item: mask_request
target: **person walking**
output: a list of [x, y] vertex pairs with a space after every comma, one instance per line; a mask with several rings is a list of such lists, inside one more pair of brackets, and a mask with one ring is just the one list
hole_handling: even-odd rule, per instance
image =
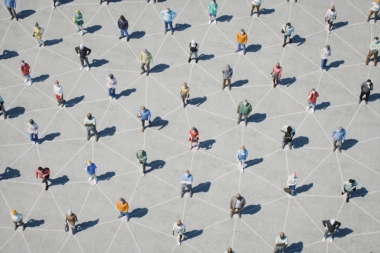
[[289, 44], [293, 43], [292, 42], [292, 40], [294, 36], [294, 31], [295, 31], [293, 26], [292, 26], [290, 22], [286, 23], [286, 24], [282, 26], [282, 31], [281, 31], [284, 35], [284, 42], [282, 46], [282, 47], [286, 47], [285, 46], [287, 42], [287, 38], [289, 38]]
[[97, 170], [97, 166], [93, 163], [92, 164], [91, 160], [88, 160], [86, 164], [85, 165], [85, 169], [88, 174], [89, 176], [90, 174], [89, 180], [87, 181], [91, 181], [94, 180], [94, 184], [97, 184], [98, 180], [96, 174]]
[[335, 5], [332, 5], [330, 9], [327, 10], [325, 17], [325, 22], [329, 23], [328, 24], [326, 28], [328, 31], [328, 33], [330, 33], [332, 29], [332, 25], [334, 21], [335, 19], [336, 21], [337, 16], [337, 12], [335, 8]]
[[370, 20], [372, 15], [374, 14], [374, 23], [376, 23], [378, 14], [380, 9], [380, 0], [375, 0], [375, 1], [371, 3], [370, 8], [370, 12], [368, 16], [367, 21], [368, 23]]
[[272, 74], [273, 84], [273, 88], [275, 88], [276, 87], [278, 83], [281, 78], [282, 71], [282, 67], [281, 67], [279, 62], [277, 62], [275, 66], [272, 69], [271, 76]]
[[120, 198], [116, 203], [116, 206], [120, 214], [118, 217], [119, 218], [124, 217], [122, 216], [126, 216], [127, 218], [127, 223], [130, 219], [130, 214], [128, 213], [129, 207], [128, 203], [126, 202], [124, 198]]
[[346, 181], [343, 183], [341, 195], [345, 195], [343, 194], [347, 193], [346, 202], [347, 203], [349, 202], [349, 198], [353, 191], [356, 191], [356, 188], [358, 184], [354, 179], [348, 179], [350, 180]]
[[217, 23], [216, 19], [218, 4], [217, 5], [216, 0], [211, 0], [213, 1], [209, 2], [208, 7], [209, 20], [209, 24], [214, 23], [212, 24], [216, 24]]
[[137, 160], [140, 164], [142, 168], [142, 176], [144, 177], [146, 173], [146, 169], [147, 155], [146, 151], [142, 150], [138, 150], [136, 153]]
[[362, 83], [361, 86], [361, 94], [359, 96], [359, 105], [362, 101], [362, 99], [364, 95], [366, 95], [365, 99], [365, 103], [367, 106], [370, 93], [373, 89], [373, 84], [369, 78], [367, 81]]
[[33, 83], [32, 79], [30, 75], [30, 68], [29, 64], [24, 62], [24, 60], [21, 60], [19, 67], [19, 71], [20, 70], [22, 75], [26, 78], [24, 81], [24, 83], [29, 82], [29, 86]]
[[182, 236], [184, 240], [185, 237], [184, 234], [186, 231], [186, 226], [180, 221], [182, 220], [178, 220], [175, 224], [174, 222], [173, 229], [173, 236], [175, 231], [178, 235], [178, 246], [182, 245], [181, 244]]
[[101, 6], [102, 2], [107, 2], [107, 6], [109, 4], [109, 0], [100, 0], [100, 4]]
[[89, 72], [90, 68], [90, 65], [88, 59], [88, 57], [92, 51], [92, 50], [86, 47], [82, 44], [79, 45], [81, 46], [76, 47], [75, 50], [77, 54], [79, 57], [81, 63], [81, 67], [80, 70], [83, 70], [84, 66], [84, 62], [86, 62], [87, 69]]
[[15, 17], [17, 22], [18, 20], [18, 18], [15, 10], [16, 8], [16, 0], [5, 0], [5, 6], [9, 12], [11, 16], [11, 20], [13, 20]]
[[7, 113], [4, 106], [4, 101], [2, 97], [0, 95], [0, 113], [2, 112], [4, 119], [7, 119]]
[[66, 214], [65, 224], [68, 224], [71, 228], [72, 233], [74, 236], [75, 232], [75, 228], [76, 229], [75, 225], [78, 220], [77, 216], [72, 212], [72, 208], [71, 210], [70, 208]]
[[230, 201], [230, 218], [232, 218], [234, 214], [234, 213], [236, 209], [238, 213], [238, 217], [241, 218], [241, 211], [244, 207], [246, 203], [245, 198], [240, 195], [240, 193], [235, 194], [237, 195], [232, 196], [231, 200]]
[[36, 22], [34, 27], [33, 30], [33, 38], [34, 36], [39, 44], [39, 47], [44, 46], [46, 45], [44, 41], [42, 40], [42, 36], [44, 32], [44, 29], [39, 26], [38, 22]]
[[379, 37], [375, 37], [373, 41], [370, 44], [370, 49], [367, 55], [366, 60], [366, 66], [367, 64], [368, 66], [370, 57], [374, 56], [374, 66], [378, 65], [377, 64], [378, 51], [380, 47]]
[[195, 57], [195, 62], [198, 63], [198, 53], [199, 45], [195, 42], [197, 41], [193, 40], [189, 43], [189, 56], [188, 63], [190, 63], [192, 59], [192, 55], [196, 56]]
[[128, 32], [128, 22], [124, 16], [122, 15], [121, 15], [118, 21], [118, 27], [120, 31], [120, 35], [119, 39], [126, 37], [127, 42], [129, 42], [130, 38], [130, 36]]
[[283, 144], [281, 146], [282, 149], [284, 149], [286, 145], [289, 145], [289, 150], [293, 149], [292, 148], [292, 140], [296, 132], [294, 126], [284, 125], [280, 131], [284, 133], [283, 142]]
[[239, 103], [237, 110], [238, 116], [237, 124], [239, 125], [241, 120], [242, 116], [244, 117], [245, 126], [247, 126], [247, 121], [248, 117], [252, 111], [252, 105], [249, 103], [248, 103], [247, 99], [244, 99], [243, 101]]
[[338, 229], [341, 225], [342, 224], [334, 219], [329, 219], [331, 220], [322, 220], [322, 223], [325, 228], [324, 236], [323, 237], [322, 242], [325, 242], [326, 238], [327, 238], [330, 236], [331, 243], [333, 243], [333, 237], [334, 233], [338, 231]]
[[188, 103], [188, 102], [190, 95], [190, 88], [188, 87], [186, 82], [184, 83], [183, 83], [180, 90], [180, 95], [182, 100], [182, 104], [184, 108]]
[[223, 91], [226, 85], [226, 81], [227, 82], [229, 90], [231, 90], [231, 79], [233, 74], [233, 70], [228, 63], [225, 68], [222, 72], [223, 75], [222, 88]]
[[96, 129], [96, 118], [91, 115], [93, 114], [89, 113], [88, 113], [84, 120], [84, 126], [86, 127], [87, 133], [87, 140], [90, 140], [90, 132], [92, 131], [96, 137], [96, 142], [98, 141], [99, 137], [99, 135]]
[[314, 113], [316, 104], [317, 102], [317, 98], [319, 97], [319, 93], [314, 89], [316, 88], [312, 88], [311, 91], [308, 92], [308, 106], [306, 107], [306, 111], [308, 111], [311, 107], [312, 109], [311, 113]]
[[165, 29], [164, 34], [166, 34], [168, 29], [168, 25], [170, 28], [172, 36], [174, 32], [174, 31], [172, 22], [176, 16], [177, 14], [169, 8], [168, 8], [165, 10], [161, 11], [161, 15], [164, 21]]
[[186, 187], [189, 191], [190, 197], [191, 199], [193, 194], [192, 189], [193, 178], [192, 173], [191, 175], [188, 169], [187, 171], [186, 169], [185, 174], [181, 175], [180, 179], [181, 187], [181, 198], [183, 198], [185, 189]]
[[12, 210], [11, 212], [11, 216], [13, 223], [14, 221], [15, 227], [14, 229], [17, 230], [17, 228], [19, 225], [23, 226], [23, 231], [25, 230], [26, 226], [24, 222], [23, 221], [23, 215], [21, 213], [17, 213], [17, 211], [16, 210]]
[[191, 151], [194, 146], [192, 145], [195, 143], [198, 151], [200, 147], [199, 146], [199, 131], [194, 127], [192, 127], [189, 132], [189, 136], [188, 141], [190, 141], [190, 149]]
[[340, 126], [334, 130], [332, 134], [333, 146], [333, 151], [334, 153], [337, 147], [336, 145], [338, 142], [338, 150], [341, 154], [341, 148], [346, 136], [346, 130], [341, 126]]
[[27, 124], [27, 130], [30, 136], [30, 139], [33, 143], [33, 145], [38, 145], [39, 143], [38, 133], [38, 129], [39, 129], [37, 124], [35, 123], [33, 119], [30, 119], [28, 123]]
[[63, 95], [63, 90], [61, 85], [60, 85], [58, 80], [56, 80], [54, 86], [54, 91], [55, 97], [58, 103], [58, 106], [64, 107], [64, 106], [66, 102], [66, 100], [64, 100]]
[[73, 17], [73, 22], [77, 25], [78, 29], [78, 31], [76, 32], [82, 31], [82, 37], [85, 33], [85, 31], [83, 27], [84, 22], [83, 19], [82, 13], [78, 10], [76, 10], [76, 14], [74, 18]]
[[248, 150], [246, 150], [244, 145], [237, 151], [237, 155], [236, 155], [238, 162], [238, 164], [241, 168], [241, 172], [244, 172], [245, 162], [248, 156]]
[[261, 16], [260, 15], [260, 10], [261, 0], [253, 0], [252, 3], [250, 14], [251, 18], [253, 15], [255, 7], [257, 11], [257, 17]]
[[248, 40], [248, 36], [245, 32], [244, 29], [241, 29], [240, 32], [238, 32], [236, 36], [236, 40], [238, 45], [237, 50], [235, 51], [236, 53], [240, 51], [242, 46], [243, 50], [243, 53], [245, 56], [246, 52], [246, 44]]
[[[146, 72], [147, 77], [149, 74], [150, 68], [150, 64], [153, 63], [153, 59], [151, 53], [146, 49], [145, 49], [141, 52], [140, 56], [141, 66], [142, 71], [141, 74], [144, 74]], [[145, 68], [146, 65], [146, 70]]]
[[44, 167], [46, 168], [38, 167], [35, 172], [36, 179], [41, 178], [42, 180], [43, 178], [42, 183], [45, 183], [45, 190], [47, 191], [49, 187], [48, 182], [50, 175], [50, 169], [46, 167]]
[[275, 247], [273, 252], [276, 253], [277, 253], [280, 249], [282, 253], [284, 253], [286, 252], [286, 248], [288, 245], [288, 240], [287, 236], [285, 236], [284, 232], [281, 232], [279, 236], [276, 237], [275, 242]]
[[144, 132], [145, 128], [145, 121], [148, 121], [149, 127], [151, 127], [151, 113], [149, 109], [145, 108], [145, 106], [141, 106], [140, 109], [137, 110], [137, 117], [140, 118], [142, 125], [141, 132]]
[[296, 187], [298, 177], [296, 176], [296, 172], [294, 172], [296, 171], [292, 172], [292, 174], [288, 176], [287, 184], [288, 188], [284, 188], [284, 191], [290, 194], [290, 195], [294, 195], [294, 194]]
[[116, 90], [117, 85], [117, 81], [113, 74], [109, 74], [109, 75], [106, 80], [106, 87], [107, 85], [108, 94], [111, 100], [115, 100], [116, 98], [115, 90]]
[[321, 51], [321, 71], [327, 70], [326, 69], [327, 67], [326, 66], [327, 62], [330, 58], [331, 54], [331, 50], [329, 45], [326, 45]]

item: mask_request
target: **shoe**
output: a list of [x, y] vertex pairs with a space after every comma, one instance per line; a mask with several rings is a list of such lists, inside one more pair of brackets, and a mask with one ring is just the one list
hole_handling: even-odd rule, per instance
[[33, 80], [30, 80], [28, 85], [31, 86], [33, 82], [31, 81]]
[[94, 178], [91, 177], [87, 180], [90, 181]]
[[251, 18], [253, 15], [253, 13], [251, 13], [250, 16]]
[[129, 216], [127, 219], [127, 222], [129, 222], [130, 218]]
[[261, 16], [260, 15], [260, 13], [257, 13], [257, 17]]
[[292, 150], [292, 146], [290, 144], [289, 149], [290, 150]]
[[29, 79], [25, 79], [24, 82], [25, 83], [29, 81]]
[[333, 147], [333, 152], [335, 152], [336, 148], [337, 147]]
[[365, 105], [369, 104], [367, 103], [369, 102], [365, 101]]
[[360, 98], [358, 102], [360, 104], [362, 101]]
[[349, 203], [349, 198], [346, 198], [346, 203]]
[[235, 53], [238, 53], [239, 51], [240, 50], [236, 50]]
[[239, 214], [238, 217], [241, 218], [241, 214]]
[[246, 51], [245, 52], [244, 50], [243, 55], [246, 55]]
[[368, 23], [370, 20], [370, 18], [368, 18], [367, 21]]
[[237, 121], [237, 125], [241, 124], [240, 123], [240, 121]]
[[100, 136], [96, 135], [96, 142], [98, 142], [99, 137]]
[[43, 46], [41, 45], [43, 44], [39, 44], [39, 47]]
[[79, 69], [82, 70], [83, 70], [84, 67], [83, 66]]
[[233, 216], [233, 214], [230, 214], [230, 218], [234, 217]]
[[35, 145], [39, 145], [39, 142], [35, 142]]
[[45, 189], [45, 191], [47, 191], [49, 187], [50, 186], [46, 186]]
[[198, 59], [196, 59], [196, 63], [198, 63]]
[[190, 198], [192, 198], [193, 194], [191, 192], [190, 194]]
[[171, 31], [171, 35], [175, 34], [174, 33], [174, 31]]
[[334, 240], [334, 239], [332, 237], [330, 240], [332, 244]]
[[26, 226], [24, 224], [23, 227], [23, 231], [25, 231]]
[[322, 242], [325, 242], [326, 238], [324, 237], [322, 240]]
[[127, 41], [128, 42], [129, 42], [130, 38], [128, 36]]
[[110, 100], [112, 100], [114, 98], [111, 96], [109, 96]]
[[118, 219], [119, 219], [124, 216], [120, 215], [119, 214]]
[[311, 113], [314, 114], [315, 109], [313, 107]]
[[17, 230], [18, 225], [16, 223], [15, 226], [14, 230]]
[[[125, 37], [119, 37], [119, 40], [123, 38]], [[78, 31], [79, 33], [79, 30]]]
[[331, 30], [328, 30], [328, 34], [330, 34]]
[[18, 21], [18, 17], [16, 15], [16, 21]]
[[307, 106], [306, 109], [306, 111], [310, 109], [310, 106]]
[[225, 86], [224, 84], [222, 87], [222, 90], [224, 90]]
[[181, 193], [181, 198], [183, 198], [184, 194], [185, 193]]
[[7, 115], [4, 115], [4, 119], [7, 119]]
[[55, 6], [53, 6], [52, 8], [54, 11], [55, 7]]
[[212, 24], [210, 23], [213, 21], [209, 20], [208, 24]]
[[231, 90], [231, 87], [229, 87], [229, 90]]
[[87, 140], [89, 141], [90, 140], [90, 136], [87, 136]]
[[87, 67], [87, 71], [90, 71], [90, 67]]
[[338, 148], [339, 153], [341, 153], [341, 148]]
[[144, 132], [144, 127], [142, 127], [141, 130], [141, 132]]
[[97, 178], [94, 183], [94, 185], [96, 185], [98, 181]]
[[341, 192], [341, 195], [344, 195], [344, 192]]
[[369, 63], [368, 59], [367, 61], [366, 59], [366, 65], [370, 64]]
[[286, 44], [285, 43], [281, 46], [284, 47], [285, 47]]
[[374, 62], [374, 66], [377, 66], [377, 62]]
[[189, 64], [191, 62], [191, 58], [189, 58], [188, 61]]
[[281, 148], [284, 149], [285, 145], [283, 144], [282, 143]]
[[181, 244], [181, 242], [178, 242], [178, 246], [182, 245]]
[[167, 30], [165, 30], [164, 34], [168, 33], [167, 32]]
[[145, 177], [145, 174], [147, 173], [142, 173], [142, 176]]
[[216, 24], [217, 23], [216, 19], [214, 19], [213, 24]]
[[72, 234], [73, 236], [75, 233], [74, 230], [75, 232], [74, 228], [71, 228]]
[[149, 72], [146, 72], [146, 76], [149, 76]]
[[11, 20], [12, 20], [16, 17], [13, 16], [11, 16]]
[[140, 74], [144, 74], [146, 71], [145, 70], [140, 73]]

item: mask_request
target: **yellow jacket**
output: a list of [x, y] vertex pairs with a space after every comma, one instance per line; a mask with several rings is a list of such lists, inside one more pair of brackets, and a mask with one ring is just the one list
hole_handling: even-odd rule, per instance
[[34, 37], [39, 40], [41, 40], [42, 35], [43, 31], [42, 28], [38, 27], [34, 27]]
[[241, 44], [246, 44], [248, 40], [248, 37], [246, 33], [243, 34], [245, 35], [241, 35], [241, 32], [238, 32], [236, 36], [236, 41]]
[[125, 201], [122, 205], [119, 200], [118, 200], [116, 204], [117, 209], [121, 212], [128, 212], [129, 206], [127, 202]]
[[150, 52], [145, 53], [142, 51], [140, 55], [140, 61], [143, 63], [151, 63], [153, 61], [152, 56], [150, 53]]

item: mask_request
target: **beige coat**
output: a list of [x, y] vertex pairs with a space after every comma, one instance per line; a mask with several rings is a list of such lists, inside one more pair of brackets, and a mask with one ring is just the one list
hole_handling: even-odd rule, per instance
[[74, 213], [70, 216], [67, 214], [66, 213], [66, 218], [65, 222], [69, 222], [71, 225], [71, 226], [75, 226], [75, 224], [78, 220], [76, 215]]

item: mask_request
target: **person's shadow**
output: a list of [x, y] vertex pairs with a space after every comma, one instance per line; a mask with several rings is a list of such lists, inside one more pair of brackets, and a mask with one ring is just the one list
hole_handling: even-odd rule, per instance
[[96, 220], [84, 222], [81, 223], [76, 225], [76, 233], [81, 232], [96, 225], [99, 221], [99, 219], [96, 219]]
[[107, 172], [101, 175], [100, 175], [97, 177], [99, 181], [101, 181], [110, 180], [114, 175], [115, 177], [115, 172], [111, 171], [113, 172]]
[[344, 64], [345, 61], [343, 60], [338, 60], [340, 61], [335, 61], [330, 63], [327, 67], [327, 70], [330, 70], [332, 68], [337, 68], [341, 65]]
[[203, 229], [199, 229], [201, 230], [195, 230], [189, 231], [185, 233], [185, 240], [188, 240], [198, 236], [202, 234], [203, 233]]
[[17, 106], [12, 108], [7, 111], [8, 118], [15, 118], [25, 113], [25, 108], [23, 107]]
[[189, 104], [199, 107], [201, 105], [205, 102], [206, 102], [207, 98], [205, 95], [204, 97], [200, 97], [194, 98], [189, 99]]
[[302, 252], [303, 248], [303, 242], [300, 241], [300, 242], [290, 244], [288, 247], [286, 247], [287, 252]]
[[368, 194], [368, 190], [364, 187], [360, 187], [362, 188], [355, 190], [357, 191], [352, 192], [352, 193], [350, 197], [351, 198], [359, 197], [363, 197], [367, 195]]
[[169, 121], [167, 120], [165, 120], [160, 117], [155, 117], [155, 119], [153, 119], [152, 124], [152, 126], [156, 127], [160, 127], [156, 130], [161, 130], [163, 128], [168, 125]]
[[118, 99], [124, 96], [126, 97], [130, 95], [134, 92], [136, 92], [136, 89], [134, 88], [132, 89], [127, 89], [120, 92], [120, 93], [116, 95], [117, 99]]
[[41, 137], [40, 142], [41, 144], [46, 141], [52, 141], [57, 137], [61, 135], [59, 132], [55, 132], [57, 133], [52, 133], [45, 135], [42, 139]]
[[246, 164], [245, 169], [247, 169], [249, 167], [253, 166], [262, 162], [263, 160], [263, 158], [257, 158], [255, 159], [249, 160], [244, 163]]
[[299, 136], [297, 137], [292, 140], [292, 144], [294, 148], [302, 148], [303, 146], [308, 144], [309, 142], [309, 138], [304, 136]]
[[294, 192], [294, 193], [299, 194], [305, 192], [306, 192], [312, 188], [313, 187], [313, 183], [308, 184], [304, 185], [303, 185], [299, 187], [296, 188]]
[[233, 17], [232, 15], [223, 15], [221, 16], [216, 19], [218, 23], [219, 22], [230, 22]]
[[305, 44], [306, 38], [303, 38], [298, 35], [295, 35], [292, 40], [292, 42], [297, 43], [299, 44], [296, 46], [299, 46], [303, 44], [304, 42]]
[[66, 102], [66, 106], [67, 108], [72, 107], [77, 104], [81, 102], [84, 98], [85, 96], [83, 95], [81, 96], [79, 96], [71, 99]]
[[110, 127], [105, 128], [98, 133], [100, 137], [111, 136], [113, 136], [114, 135], [116, 131], [116, 127], [114, 126]]
[[246, 214], [253, 215], [257, 213], [261, 210], [261, 205], [250, 205], [245, 207], [244, 207], [241, 212], [241, 214]]
[[345, 150], [347, 150], [351, 148], [356, 144], [358, 143], [358, 140], [354, 139], [346, 139], [342, 145], [342, 149]]
[[34, 227], [38, 227], [43, 224], [44, 224], [44, 220], [37, 220], [31, 219], [25, 224], [27, 228], [28, 227], [30, 228]]
[[332, 104], [329, 102], [323, 102], [319, 104], [318, 104], [315, 106], [315, 110], [325, 110]]
[[296, 77], [292, 77], [290, 78], [285, 78], [281, 79], [278, 83], [280, 85], [286, 86], [288, 87], [296, 81]]
[[206, 192], [204, 193], [208, 192], [211, 186], [211, 182], [204, 182], [206, 183], [201, 183], [198, 185], [194, 187], [193, 188], [193, 193]]
[[0, 179], [2, 180], [6, 180], [16, 178], [21, 176], [20, 172], [19, 170], [8, 167], [6, 167], [6, 168], [2, 174], [0, 174]]
[[0, 60], [4, 59], [8, 59], [19, 56], [18, 52], [15, 51], [3, 50], [3, 54], [1, 55], [0, 56]]
[[146, 173], [150, 172], [154, 170], [163, 168], [165, 166], [166, 162], [162, 160], [156, 160], [152, 161], [148, 164], [147, 162], [146, 167], [150, 167], [150, 169], [146, 169]]
[[148, 209], [146, 208], [135, 208], [130, 214], [130, 218], [141, 218], [147, 214], [148, 213]]
[[342, 238], [353, 232], [353, 230], [348, 228], [340, 228], [337, 230], [339, 231], [334, 233], [334, 237], [341, 238]]
[[266, 113], [256, 113], [251, 115], [250, 115], [247, 120], [247, 122], [253, 122], [258, 123], [264, 121], [266, 118]]
[[214, 145], [216, 141], [214, 139], [210, 139], [199, 143], [199, 147], [201, 147], [205, 149], [206, 150], [212, 149], [213, 143]]
[[63, 175], [63, 176], [57, 178], [51, 179], [51, 178], [49, 179], [50, 183], [49, 188], [50, 186], [59, 185], [64, 185], [69, 181], [69, 177], [68, 179], [67, 175]]

